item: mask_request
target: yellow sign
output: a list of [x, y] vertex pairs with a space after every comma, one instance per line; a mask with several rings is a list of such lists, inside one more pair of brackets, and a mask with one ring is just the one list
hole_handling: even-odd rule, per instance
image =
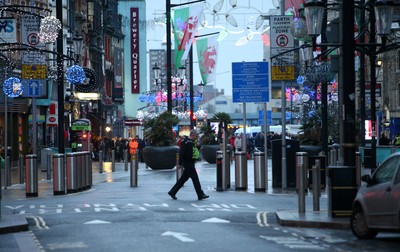
[[46, 69], [47, 71], [46, 65], [22, 65], [22, 79], [45, 79], [46, 77]]
[[295, 78], [294, 66], [272, 66], [272, 75], [271, 77], [273, 81], [282, 80], [294, 80]]

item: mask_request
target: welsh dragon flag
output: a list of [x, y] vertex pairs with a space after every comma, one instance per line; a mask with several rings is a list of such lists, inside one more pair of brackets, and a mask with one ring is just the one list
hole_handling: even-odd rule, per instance
[[218, 50], [218, 40], [217, 42], [218, 35], [210, 36], [196, 39], [197, 50], [197, 54], [199, 63], [199, 67], [203, 83], [206, 84], [215, 81], [216, 69]]
[[174, 10], [173, 13], [172, 18], [174, 30], [174, 43], [175, 47], [174, 56], [174, 62], [175, 68], [181, 67], [183, 62], [187, 59], [189, 51], [192, 45], [194, 38], [196, 34], [198, 25], [200, 22], [200, 16], [203, 10], [204, 4], [198, 4], [192, 6], [178, 9]]

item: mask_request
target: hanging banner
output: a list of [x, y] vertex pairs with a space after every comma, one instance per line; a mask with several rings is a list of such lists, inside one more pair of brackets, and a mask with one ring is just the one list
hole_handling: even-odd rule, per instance
[[140, 66], [139, 33], [139, 8], [131, 8], [130, 11], [130, 18], [131, 34], [130, 32], [131, 40], [131, 93], [136, 94], [140, 93]]
[[203, 37], [196, 41], [197, 52], [199, 64], [200, 73], [204, 84], [207, 84], [215, 81], [218, 50], [218, 40], [217, 42], [218, 34], [213, 36]]
[[183, 65], [182, 62], [184, 62], [187, 58], [195, 36], [197, 31], [198, 24], [200, 23], [200, 16], [203, 10], [204, 4], [199, 4], [188, 7], [174, 10], [173, 13], [172, 18], [174, 30], [174, 46], [175, 44], [174, 60], [175, 68], [179, 68]]

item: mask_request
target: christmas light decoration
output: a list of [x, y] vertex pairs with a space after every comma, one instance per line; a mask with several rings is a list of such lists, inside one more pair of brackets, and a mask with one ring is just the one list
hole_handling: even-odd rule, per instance
[[66, 75], [67, 80], [72, 84], [79, 85], [83, 83], [85, 81], [86, 77], [85, 73], [82, 67], [81, 67], [77, 65], [73, 65], [73, 66], [67, 68]]
[[13, 98], [17, 97], [21, 95], [23, 91], [23, 87], [19, 78], [13, 77], [11, 77], [4, 81], [3, 90], [5, 94], [6, 95], [11, 98]]
[[52, 43], [56, 41], [58, 36], [59, 31], [62, 27], [61, 23], [56, 17], [52, 16], [48, 16], [41, 19], [40, 30], [39, 36], [41, 41], [44, 43]]

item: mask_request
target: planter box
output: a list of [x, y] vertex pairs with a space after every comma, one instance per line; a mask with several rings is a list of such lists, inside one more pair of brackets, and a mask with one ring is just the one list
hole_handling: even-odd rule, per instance
[[179, 147], [177, 146], [167, 146], [159, 147], [151, 146], [147, 146], [143, 149], [142, 154], [142, 156], [144, 160], [148, 167], [152, 169], [171, 169], [175, 167], [176, 165], [176, 154], [179, 153]]
[[[215, 164], [216, 162], [216, 153], [219, 149], [220, 151], [220, 145], [218, 144], [214, 145], [203, 145], [201, 150], [202, 158], [207, 162], [211, 164]], [[231, 145], [228, 144], [226, 149], [232, 151], [232, 149]]]

